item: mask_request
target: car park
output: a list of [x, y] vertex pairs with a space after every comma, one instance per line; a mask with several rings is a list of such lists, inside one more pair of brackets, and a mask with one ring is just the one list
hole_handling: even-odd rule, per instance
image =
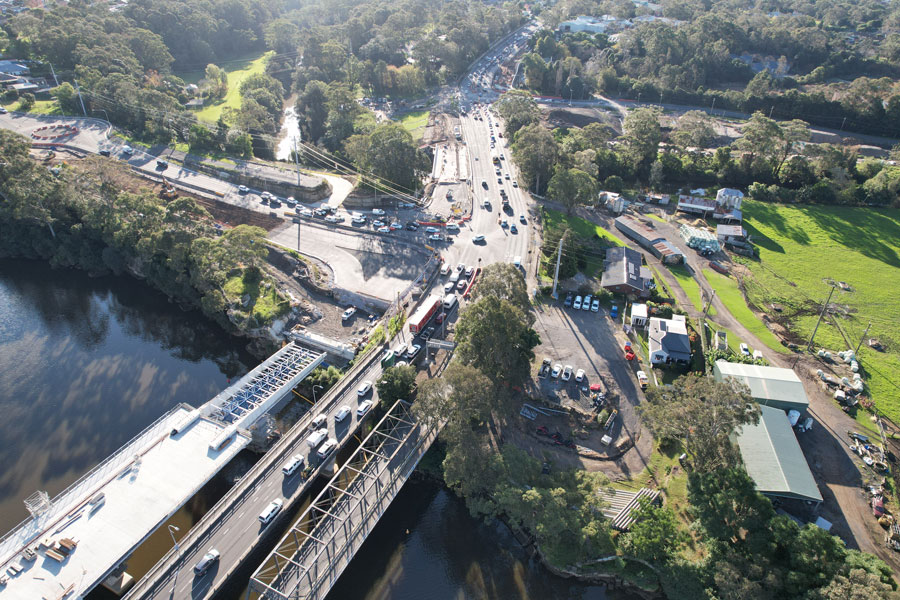
[[559, 363], [555, 363], [557, 364], [554, 364], [550, 374], [551, 378], [555, 379], [559, 377], [562, 371], [563, 366]]
[[278, 513], [281, 509], [283, 505], [283, 501], [281, 498], [277, 498], [270, 503], [260, 514], [258, 518], [264, 525], [269, 523]]
[[336, 423], [344, 421], [349, 415], [351, 411], [350, 407], [346, 405], [342, 405], [338, 411], [335, 415], [334, 419]]
[[323, 460], [327, 458], [335, 449], [338, 445], [336, 440], [333, 438], [329, 438], [319, 449], [317, 452], [318, 457]]
[[309, 436], [307, 443], [310, 448], [315, 448], [324, 441], [327, 437], [328, 433], [327, 429], [318, 429]]
[[357, 416], [361, 417], [369, 411], [373, 404], [373, 400], [366, 400], [359, 404], [357, 411]]
[[568, 381], [571, 379], [572, 375], [573, 369], [572, 365], [566, 365], [561, 376], [562, 381]]
[[211, 548], [200, 560], [194, 567], [194, 574], [197, 576], [203, 576], [213, 564], [219, 560], [220, 554], [215, 548]]
[[362, 397], [366, 395], [371, 390], [372, 386], [372, 382], [369, 380], [365, 380], [359, 387], [357, 391], [358, 396]]
[[585, 377], [585, 371], [582, 369], [578, 369], [576, 372], [575, 377], [575, 381], [580, 383], [584, 381]]
[[304, 464], [304, 457], [301, 455], [295, 455], [283, 466], [282, 471], [285, 476], [290, 476], [298, 469]]

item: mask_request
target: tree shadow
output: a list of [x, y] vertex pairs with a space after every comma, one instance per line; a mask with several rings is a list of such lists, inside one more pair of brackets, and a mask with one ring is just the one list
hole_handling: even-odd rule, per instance
[[[805, 245], [809, 245], [810, 239], [807, 233], [800, 227], [795, 224], [790, 223], [786, 217], [778, 211], [778, 206], [774, 205], [756, 202], [752, 206], [752, 219], [760, 222], [774, 229], [779, 233], [799, 244]], [[765, 247], [767, 246], [757, 240], [761, 239], [768, 239], [751, 226], [745, 221], [744, 226], [754, 234], [754, 242]], [[775, 251], [784, 253], [784, 249], [775, 242], [770, 242], [778, 247]]]
[[900, 256], [891, 244], [900, 238], [900, 221], [895, 210], [867, 208], [835, 207], [805, 207], [801, 210], [830, 236], [832, 240], [846, 247], [859, 252], [865, 256], [895, 267], [900, 267]]

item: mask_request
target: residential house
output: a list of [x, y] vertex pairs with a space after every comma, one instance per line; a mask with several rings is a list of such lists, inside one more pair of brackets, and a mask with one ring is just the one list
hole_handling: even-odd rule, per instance
[[12, 60], [0, 60], [0, 73], [9, 75], [22, 76], [28, 75], [31, 72], [27, 65], [26, 61]]
[[652, 365], [687, 364], [691, 359], [691, 346], [684, 315], [673, 315], [672, 319], [666, 319], [654, 317], [649, 319], [648, 337], [650, 360]]
[[647, 325], [648, 317], [648, 309], [647, 304], [641, 303], [635, 303], [631, 305], [631, 310], [630, 323], [632, 327], [643, 327]]
[[719, 206], [730, 209], [740, 209], [744, 194], [738, 190], [730, 188], [722, 188], [717, 191], [716, 202]]
[[648, 269], [642, 266], [642, 255], [635, 250], [625, 247], [615, 247], [607, 249], [604, 263], [604, 269], [601, 279], [601, 287], [615, 293], [632, 294], [641, 297], [647, 297], [650, 293], [649, 283], [653, 280]]

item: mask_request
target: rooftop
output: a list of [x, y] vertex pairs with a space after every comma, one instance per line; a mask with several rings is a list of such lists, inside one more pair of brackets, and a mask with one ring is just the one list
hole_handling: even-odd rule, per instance
[[795, 404], [809, 404], [802, 382], [793, 370], [784, 368], [737, 363], [733, 363], [722, 360], [717, 360], [714, 367], [714, 375], [717, 381], [721, 381], [728, 377], [732, 377], [748, 386], [752, 397], [762, 403], [769, 401], [789, 402]]
[[637, 290], [642, 291], [646, 289], [646, 281], [642, 274], [641, 266], [642, 262], [642, 257], [640, 253], [627, 247], [612, 247], [607, 250], [601, 282], [602, 287], [621, 285], [629, 285]]
[[687, 332], [686, 323], [683, 316], [675, 315], [672, 319], [651, 318], [648, 333], [650, 355], [661, 348], [674, 359], [690, 360], [691, 352], [690, 340]]
[[809, 467], [784, 411], [776, 408], [760, 405], [761, 415], [759, 424], [745, 426], [738, 432], [737, 441], [748, 473], [754, 481], [759, 492], [782, 497], [822, 502], [822, 498]]

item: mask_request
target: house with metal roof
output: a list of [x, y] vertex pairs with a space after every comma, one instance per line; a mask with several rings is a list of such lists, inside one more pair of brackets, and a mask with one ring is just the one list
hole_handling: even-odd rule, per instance
[[648, 269], [642, 266], [642, 255], [635, 250], [625, 247], [612, 247], [607, 250], [604, 262], [604, 269], [601, 279], [601, 287], [615, 293], [633, 294], [642, 297], [649, 296], [650, 292], [648, 283], [653, 279]]
[[746, 385], [750, 390], [750, 394], [759, 404], [780, 409], [783, 411], [796, 410], [802, 415], [806, 413], [809, 405], [809, 400], [806, 394], [801, 381], [793, 370], [784, 368], [727, 362], [723, 360], [717, 360], [713, 367], [713, 375], [716, 381], [723, 381], [730, 377], [737, 381]]
[[691, 346], [684, 315], [673, 315], [672, 319], [666, 319], [653, 317], [649, 318], [648, 345], [651, 363], [655, 365], [661, 364], [688, 363], [691, 359]]
[[737, 431], [735, 436], [746, 470], [755, 483], [758, 491], [766, 496], [783, 499], [790, 499], [819, 504], [823, 499], [785, 412], [777, 408], [760, 405], [761, 413], [758, 425], [746, 425]]

